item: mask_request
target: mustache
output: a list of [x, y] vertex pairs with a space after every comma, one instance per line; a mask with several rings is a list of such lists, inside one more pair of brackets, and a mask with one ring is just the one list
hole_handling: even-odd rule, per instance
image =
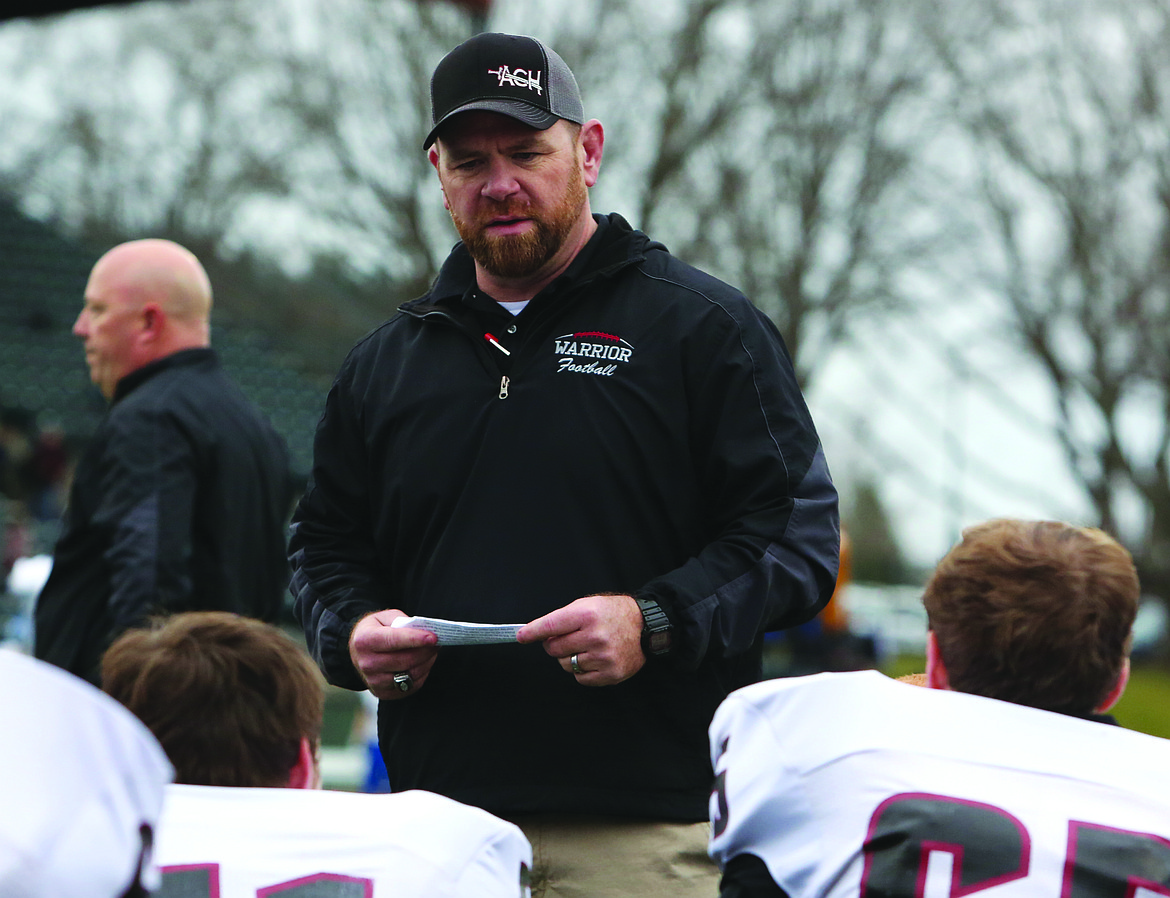
[[519, 202], [506, 202], [485, 210], [479, 218], [481, 223], [486, 223], [503, 218], [532, 218], [531, 209], [527, 203]]

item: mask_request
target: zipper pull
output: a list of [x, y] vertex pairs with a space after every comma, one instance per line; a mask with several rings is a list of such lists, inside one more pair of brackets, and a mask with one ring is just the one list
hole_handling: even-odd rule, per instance
[[510, 351], [503, 346], [497, 339], [495, 336], [489, 333], [485, 333], [484, 338], [506, 356], [510, 356]]
[[510, 382], [508, 376], [502, 376], [498, 396], [499, 399], [504, 399], [508, 398], [508, 388]]

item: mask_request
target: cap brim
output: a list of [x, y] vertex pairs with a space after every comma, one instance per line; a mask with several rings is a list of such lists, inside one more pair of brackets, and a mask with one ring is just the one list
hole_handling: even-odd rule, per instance
[[557, 122], [560, 117], [553, 113], [522, 101], [503, 98], [489, 98], [466, 103], [448, 112], [434, 126], [428, 134], [423, 145], [424, 150], [429, 149], [434, 142], [440, 129], [455, 116], [470, 111], [487, 111], [502, 114], [517, 120], [537, 130], [545, 130]]

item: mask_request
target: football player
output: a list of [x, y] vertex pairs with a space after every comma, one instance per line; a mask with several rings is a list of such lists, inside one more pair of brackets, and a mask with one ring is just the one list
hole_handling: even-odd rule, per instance
[[1105, 713], [1120, 696], [1128, 678], [1130, 634], [1139, 599], [1139, 582], [1128, 552], [1101, 531], [1058, 523], [995, 520], [970, 528], [937, 568], [923, 594], [928, 620], [926, 688], [892, 680], [872, 670], [761, 682], [732, 693], [716, 713], [709, 732], [716, 779], [711, 801], [711, 853], [722, 868], [721, 898], [972, 895], [1017, 896], [1085, 896], [1170, 894], [1170, 742], [1115, 726]]
[[0, 895], [11, 898], [136, 898], [158, 883], [158, 871], [151, 861], [151, 845], [172, 769], [157, 741], [136, 718], [89, 683], [59, 668], [6, 648], [0, 648], [0, 804]]
[[130, 631], [114, 642], [103, 658], [102, 687], [132, 710], [158, 737], [176, 767], [176, 783], [167, 790], [156, 850], [163, 876], [156, 898], [297, 898], [366, 898], [382, 894], [405, 898], [515, 898], [527, 895], [532, 848], [518, 828], [483, 811], [431, 793], [369, 794], [320, 790], [317, 758], [323, 708], [323, 680], [307, 652], [276, 626], [224, 612], [190, 612], [157, 621], [152, 628]]

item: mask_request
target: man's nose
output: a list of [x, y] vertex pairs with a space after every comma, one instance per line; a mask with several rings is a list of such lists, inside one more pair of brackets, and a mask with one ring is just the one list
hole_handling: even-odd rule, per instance
[[503, 200], [519, 191], [519, 186], [511, 166], [507, 162], [500, 160], [492, 163], [487, 173], [487, 177], [482, 190], [483, 195], [497, 201]]

